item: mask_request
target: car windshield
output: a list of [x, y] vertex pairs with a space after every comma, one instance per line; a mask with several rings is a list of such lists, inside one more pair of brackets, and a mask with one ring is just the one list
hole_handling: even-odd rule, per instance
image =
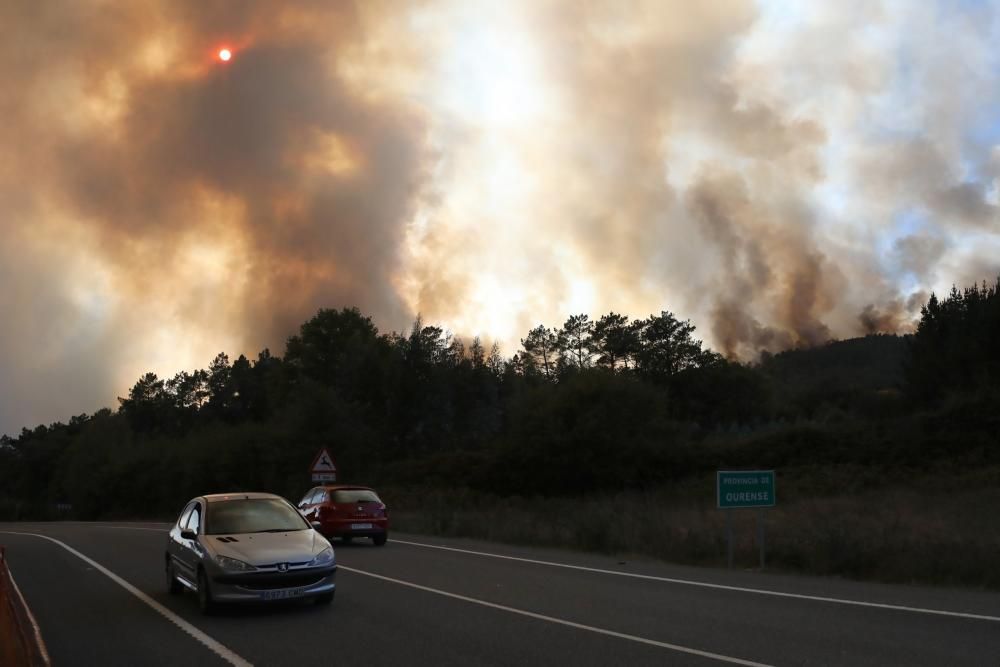
[[377, 503], [381, 502], [378, 496], [372, 490], [366, 489], [343, 489], [334, 491], [333, 500], [336, 503], [360, 503], [373, 502]]
[[256, 499], [239, 499], [211, 502], [207, 503], [207, 513], [205, 527], [205, 533], [210, 535], [264, 532], [280, 532], [304, 530], [310, 529], [308, 525], [299, 513], [286, 503], [280, 500], [271, 498], [258, 498]]

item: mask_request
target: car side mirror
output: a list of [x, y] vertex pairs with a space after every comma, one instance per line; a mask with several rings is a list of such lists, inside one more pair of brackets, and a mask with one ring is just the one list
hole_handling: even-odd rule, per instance
[[189, 529], [182, 529], [180, 533], [181, 539], [194, 540], [198, 537], [195, 532]]
[[311, 522], [311, 524], [314, 529], [319, 530], [321, 527], [321, 523], [316, 521]]
[[306, 508], [306, 504], [304, 503], [300, 503], [297, 507], [301, 510]]

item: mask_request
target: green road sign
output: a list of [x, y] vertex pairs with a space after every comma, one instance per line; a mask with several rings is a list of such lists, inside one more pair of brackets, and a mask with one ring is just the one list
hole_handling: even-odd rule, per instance
[[771, 507], [775, 505], [775, 482], [774, 471], [717, 471], [717, 504], [719, 508], [738, 508]]

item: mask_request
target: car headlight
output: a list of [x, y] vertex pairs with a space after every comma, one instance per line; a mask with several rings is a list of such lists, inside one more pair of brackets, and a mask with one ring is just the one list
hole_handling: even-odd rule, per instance
[[331, 547], [326, 547], [318, 554], [313, 559], [310, 564], [312, 566], [317, 566], [328, 565], [334, 561], [334, 554]]
[[256, 571], [256, 567], [237, 559], [224, 556], [216, 556], [215, 559], [218, 564], [225, 570], [238, 572], [243, 572]]

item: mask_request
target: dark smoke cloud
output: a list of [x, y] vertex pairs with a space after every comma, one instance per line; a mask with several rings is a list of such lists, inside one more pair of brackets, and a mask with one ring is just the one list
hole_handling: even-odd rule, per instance
[[[718, 252], [720, 272], [716, 290], [710, 293], [713, 334], [726, 355], [746, 357], [763, 350], [774, 351], [791, 346], [812, 346], [828, 341], [832, 334], [822, 318], [834, 305], [843, 277], [816, 247], [809, 233], [812, 224], [807, 212], [795, 206], [786, 206], [783, 211], [764, 208], [750, 198], [745, 183], [739, 176], [720, 169], [717, 176], [705, 176], [690, 190], [687, 205], [705, 241]], [[762, 325], [754, 316], [755, 311], [767, 313], [774, 324]], [[788, 218], [771, 218], [777, 213]]]
[[1000, 222], [1000, 209], [987, 199], [987, 192], [995, 177], [986, 168], [983, 180], [963, 178], [960, 169], [948, 155], [950, 147], [936, 143], [928, 138], [919, 138], [890, 145], [884, 149], [867, 157], [862, 165], [865, 178], [863, 188], [873, 196], [906, 199], [913, 205], [921, 204], [936, 217], [950, 225], [963, 225], [997, 230]]
[[936, 210], [943, 216], [969, 225], [990, 227], [997, 231], [1000, 222], [1000, 208], [986, 201], [984, 184], [977, 182], [964, 182], [935, 191], [931, 198], [931, 202]]
[[921, 308], [927, 301], [929, 294], [922, 292], [916, 292], [905, 300], [896, 299], [885, 302], [881, 305], [871, 304], [866, 305], [859, 316], [859, 321], [863, 331], [866, 335], [875, 334], [911, 333], [915, 326]]
[[934, 270], [938, 263], [949, 248], [950, 244], [946, 238], [929, 234], [915, 234], [903, 237], [895, 241], [892, 251], [892, 259], [899, 270], [916, 275], [925, 275]]
[[[398, 321], [402, 309], [387, 281], [394, 268], [399, 235], [420, 180], [421, 123], [404, 109], [375, 105], [361, 99], [328, 71], [328, 41], [294, 30], [258, 39], [227, 66], [213, 67], [198, 77], [176, 80], [160, 77], [138, 82], [131, 89], [132, 102], [117, 128], [118, 137], [110, 146], [103, 135], [61, 145], [55, 157], [61, 172], [61, 191], [75, 211], [91, 220], [115, 243], [151, 238], [169, 256], [169, 244], [206, 222], [185, 214], [179, 208], [198, 191], [238, 201], [244, 213], [227, 222], [247, 243], [251, 323], [278, 319], [265, 327], [264, 338], [272, 340], [317, 304], [356, 299], [390, 321]], [[321, 159], [324, 139], [332, 136], [344, 144], [354, 166], [346, 175], [303, 168], [303, 159]], [[189, 35], [189, 41], [209, 44], [222, 22], [209, 15], [206, 32]], [[351, 19], [337, 15], [324, 18], [334, 22]]]
[[[201, 353], [200, 366], [208, 362], [210, 351], [230, 344], [250, 354], [266, 345], [279, 349], [293, 328], [321, 306], [359, 304], [389, 326], [402, 327], [410, 316], [392, 284], [402, 233], [425, 175], [425, 120], [410, 107], [395, 100], [375, 99], [338, 71], [365, 46], [365, 27], [384, 8], [333, 3], [199, 2], [128, 3], [98, 6], [85, 3], [6, 3], [0, 11], [0, 23], [12, 27], [0, 46], [1, 106], [5, 119], [0, 135], [0, 200], [5, 204], [3, 360], [0, 364], [4, 393], [0, 429], [98, 406], [127, 387], [128, 378], [152, 366], [173, 373], [171, 348]], [[236, 56], [226, 66], [212, 59], [221, 44], [232, 45]], [[38, 397], [59, 380], [66, 388], [57, 404]], [[87, 273], [99, 268], [102, 280], [91, 280]]]

